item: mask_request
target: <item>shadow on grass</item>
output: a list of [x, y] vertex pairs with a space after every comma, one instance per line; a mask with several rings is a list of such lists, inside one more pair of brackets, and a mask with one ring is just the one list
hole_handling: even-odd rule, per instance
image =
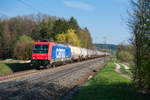
[[74, 96], [73, 100], [150, 100], [150, 95], [146, 95], [141, 93], [138, 93], [135, 88], [133, 88], [130, 84], [124, 83], [108, 84], [110, 85], [103, 84], [99, 85], [94, 83], [91, 84], [93, 85], [85, 86], [81, 87], [80, 91]]
[[35, 69], [35, 67], [30, 66], [30, 63], [6, 63], [6, 64], [13, 72], [17, 72], [26, 70]]

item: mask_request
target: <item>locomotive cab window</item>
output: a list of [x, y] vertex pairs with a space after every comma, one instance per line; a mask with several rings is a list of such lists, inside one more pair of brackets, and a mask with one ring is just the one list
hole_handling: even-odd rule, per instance
[[48, 53], [48, 50], [49, 46], [47, 45], [34, 45], [33, 53]]

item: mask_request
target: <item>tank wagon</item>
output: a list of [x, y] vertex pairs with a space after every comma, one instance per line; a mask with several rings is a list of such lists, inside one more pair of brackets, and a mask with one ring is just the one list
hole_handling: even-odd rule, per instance
[[33, 45], [32, 49], [32, 53], [31, 66], [45, 67], [49, 67], [63, 64], [70, 63], [76, 61], [80, 61], [94, 58], [99, 57], [105, 56], [107, 55], [103, 52], [99, 52], [101, 51], [87, 49], [83, 48], [70, 45], [59, 44], [54, 42], [49, 42], [45, 41], [47, 42], [35, 42]]

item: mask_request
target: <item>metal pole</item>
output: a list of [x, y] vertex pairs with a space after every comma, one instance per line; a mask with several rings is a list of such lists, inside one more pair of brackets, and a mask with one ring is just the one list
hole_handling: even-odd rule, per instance
[[[105, 51], [107, 47], [106, 44], [107, 40], [106, 42], [106, 37], [104, 37], [104, 49]], [[105, 55], [106, 57], [106, 50], [104, 53], [104, 64], [106, 60]]]

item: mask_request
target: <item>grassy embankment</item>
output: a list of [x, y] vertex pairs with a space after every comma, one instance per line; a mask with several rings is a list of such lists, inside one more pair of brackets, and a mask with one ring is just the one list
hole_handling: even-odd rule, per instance
[[12, 61], [8, 62], [0, 61], [0, 74], [10, 74], [16, 72], [22, 71], [30, 69], [32, 69], [32, 68], [29, 63], [19, 63], [18, 61], [14, 61], [10, 62]]
[[137, 92], [135, 88], [131, 85], [131, 80], [129, 80], [121, 76], [117, 73], [114, 71], [115, 67], [115, 64], [114, 66], [113, 61], [109, 61], [111, 62], [108, 62], [107, 66], [105, 67], [95, 75], [92, 79], [87, 82], [81, 87], [79, 91], [73, 98], [73, 100], [150, 100], [150, 96], [145, 95]]

